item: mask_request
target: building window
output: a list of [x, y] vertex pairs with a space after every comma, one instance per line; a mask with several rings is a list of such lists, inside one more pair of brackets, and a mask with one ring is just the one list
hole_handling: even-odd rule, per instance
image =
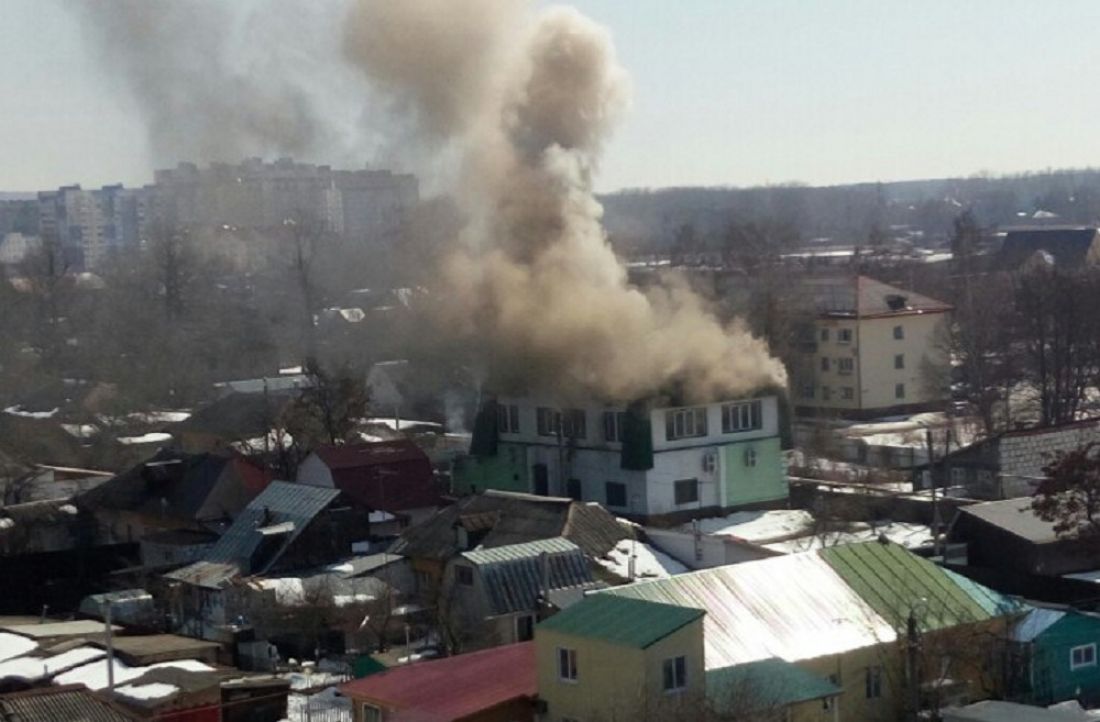
[[574, 478], [569, 478], [566, 483], [566, 495], [573, 500], [580, 501], [583, 497], [581, 480]]
[[562, 435], [567, 438], [574, 439], [586, 439], [586, 415], [584, 409], [566, 409], [561, 414]]
[[534, 637], [534, 615], [523, 615], [516, 618], [516, 638], [518, 642], [531, 641]]
[[686, 671], [686, 656], [679, 656], [674, 658], [663, 660], [663, 690], [666, 692], [674, 692], [681, 691], [687, 688]]
[[842, 398], [846, 400], [850, 400], [854, 399], [854, 387], [842, 387], [841, 392]]
[[865, 681], [865, 695], [867, 699], [879, 699], [882, 695], [882, 668], [878, 666], [867, 667]]
[[498, 431], [501, 433], [509, 433], [514, 434], [519, 433], [519, 411], [517, 405], [506, 405], [498, 404], [497, 408], [498, 416]]
[[823, 343], [829, 341], [829, 328], [822, 328], [820, 334], [820, 338]]
[[893, 328], [893, 338], [899, 340], [904, 339], [904, 330], [903, 326], [899, 325]]
[[831, 401], [831, 388], [827, 386], [822, 386], [821, 390], [822, 392], [822, 401]]
[[674, 487], [674, 500], [676, 505], [681, 505], [698, 502], [699, 498], [699, 487], [697, 479], [676, 480]]
[[843, 328], [838, 330], [838, 343], [847, 344], [852, 341], [852, 330], [847, 328]]
[[362, 711], [362, 718], [363, 722], [382, 722], [382, 710], [375, 706], [364, 702], [361, 709]]
[[605, 487], [605, 491], [606, 505], [614, 507], [627, 507], [627, 499], [626, 484], [617, 482], [606, 482]]
[[1071, 648], [1070, 654], [1071, 670], [1088, 667], [1092, 667], [1096, 666], [1096, 644], [1089, 644]]
[[900, 399], [905, 399], [905, 383], [899, 383], [895, 385], [895, 398]]
[[472, 568], [465, 566], [456, 566], [456, 578], [459, 584], [466, 586], [472, 586], [474, 582], [473, 572]]
[[850, 375], [854, 369], [854, 359], [850, 358], [841, 358], [837, 360], [838, 368], [838, 372], [843, 375]]
[[576, 651], [575, 649], [557, 648], [558, 656], [559, 680], [570, 682], [576, 682], [578, 677]]
[[706, 407], [695, 407], [691, 408], [677, 409], [666, 411], [666, 439], [670, 441], [686, 438], [703, 437], [707, 435]]
[[622, 412], [604, 411], [603, 417], [604, 440], [608, 442], [621, 442], [626, 419], [626, 413]]
[[814, 395], [815, 388], [813, 384], [802, 384], [800, 391], [802, 397], [812, 399]]
[[757, 454], [755, 448], [750, 446], [745, 449], [744, 454], [744, 465], [747, 467], [755, 467], [757, 462]]
[[894, 369], [905, 369], [905, 361], [904, 354], [896, 354], [894, 357]]
[[821, 371], [826, 372], [830, 371], [830, 361], [828, 357], [821, 357], [820, 362], [820, 367]]
[[722, 406], [722, 433], [732, 433], [753, 430], [762, 428], [762, 402], [758, 400], [746, 403], [728, 404]]
[[543, 436], [557, 436], [559, 430], [561, 419], [560, 415], [556, 410], [545, 407], [539, 407], [536, 409], [537, 431], [538, 435]]

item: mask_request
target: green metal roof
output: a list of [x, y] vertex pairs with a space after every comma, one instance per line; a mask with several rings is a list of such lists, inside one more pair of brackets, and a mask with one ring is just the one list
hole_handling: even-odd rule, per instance
[[719, 713], [745, 713], [839, 695], [842, 690], [831, 682], [778, 657], [738, 665], [709, 670], [705, 674], [706, 697], [711, 707]]
[[644, 649], [703, 616], [703, 610], [658, 603], [605, 594], [589, 595], [580, 602], [540, 623], [537, 628], [569, 635], [596, 639], [617, 645], [640, 649]]
[[818, 553], [851, 588], [895, 628], [904, 629], [911, 612], [923, 631], [982, 621], [1016, 611], [1015, 601], [952, 573], [927, 560], [909, 552], [897, 544], [875, 541], [827, 548]]

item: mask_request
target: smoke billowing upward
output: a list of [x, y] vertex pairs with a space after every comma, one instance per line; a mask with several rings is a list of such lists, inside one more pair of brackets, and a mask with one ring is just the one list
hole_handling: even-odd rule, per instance
[[100, 54], [106, 71], [128, 88], [144, 117], [150, 151], [157, 164], [173, 164], [178, 160], [205, 161], [238, 161], [245, 156], [278, 154], [307, 155], [326, 148], [333, 142], [332, 133], [305, 85], [273, 63], [275, 49], [249, 61], [240, 48], [248, 45], [235, 35], [240, 23], [229, 3], [200, 2], [193, 0], [154, 2], [147, 0], [81, 0], [69, 6], [79, 14], [86, 37]]
[[629, 83], [605, 31], [571, 9], [558, 8], [535, 14], [520, 0], [401, 0], [359, 0], [348, 17], [345, 54], [416, 123], [420, 141], [459, 155], [454, 193], [470, 218], [462, 246], [449, 256], [441, 275], [446, 299], [440, 327], [462, 338], [478, 340], [498, 387], [565, 394], [581, 391], [623, 401], [651, 393], [676, 382], [691, 399], [738, 393], [785, 380], [783, 368], [760, 342], [737, 325], [724, 329], [688, 288], [674, 285], [646, 294], [628, 285], [625, 270], [610, 248], [600, 222], [602, 210], [593, 194], [592, 179], [605, 141], [629, 99]]

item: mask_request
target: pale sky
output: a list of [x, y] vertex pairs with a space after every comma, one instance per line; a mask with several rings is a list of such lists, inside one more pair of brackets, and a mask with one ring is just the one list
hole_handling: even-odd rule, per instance
[[[600, 189], [678, 185], [749, 185], [795, 181], [817, 184], [935, 177], [1100, 165], [1100, 90], [1100, 2], [1093, 0], [576, 0], [573, 4], [609, 28], [634, 85], [634, 105], [606, 152]], [[152, 180], [144, 132], [132, 103], [85, 50], [73, 16], [60, 7], [65, 0], [0, 0], [0, 190], [25, 192], [77, 181], [88, 187], [118, 181], [134, 186]]]

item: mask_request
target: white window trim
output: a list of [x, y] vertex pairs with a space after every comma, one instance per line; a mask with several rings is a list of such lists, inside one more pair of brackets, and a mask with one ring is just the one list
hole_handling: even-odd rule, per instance
[[[576, 649], [563, 648], [559, 647], [556, 650], [557, 677], [559, 682], [570, 684], [577, 684], [579, 677], [578, 665], [576, 657], [577, 653]], [[573, 677], [567, 677], [562, 675], [562, 652], [572, 655], [572, 666]]]
[[[1097, 664], [1096, 656], [1097, 652], [1095, 643], [1083, 645], [1079, 645], [1070, 649], [1070, 665], [1071, 671], [1087, 668], [1095, 667]], [[1083, 650], [1088, 650], [1091, 649], [1091, 661], [1080, 663], [1075, 663], [1074, 659], [1076, 651]]]
[[[665, 659], [662, 663], [662, 690], [665, 695], [676, 695], [684, 693], [688, 688], [688, 673], [686, 655], [678, 655], [678, 656]], [[665, 665], [672, 664], [672, 670], [673, 684], [675, 685], [678, 680], [675, 679], [676, 675], [676, 661], [683, 658], [683, 669], [684, 675], [680, 685], [666, 688], [664, 686], [664, 681]]]

